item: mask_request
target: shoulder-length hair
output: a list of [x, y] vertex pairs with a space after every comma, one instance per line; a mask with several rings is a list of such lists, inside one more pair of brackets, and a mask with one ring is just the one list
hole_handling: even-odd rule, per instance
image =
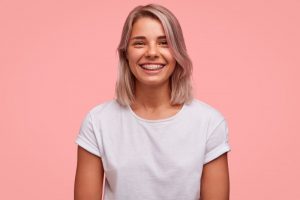
[[158, 20], [162, 24], [170, 50], [176, 61], [176, 65], [174, 70], [169, 79], [170, 83], [171, 97], [170, 101], [171, 105], [186, 103], [190, 104], [193, 98], [193, 89], [191, 83], [192, 69], [193, 69], [191, 60], [188, 55], [181, 27], [177, 19], [171, 11], [161, 5], [153, 4], [147, 4], [149, 5], [135, 7], [129, 14], [124, 24], [120, 42], [117, 49], [119, 57], [118, 76], [115, 89], [116, 101], [123, 106], [130, 106], [135, 100], [135, 78], [130, 70], [128, 62], [126, 58], [126, 53], [132, 29], [133, 25], [139, 18], [148, 17]]

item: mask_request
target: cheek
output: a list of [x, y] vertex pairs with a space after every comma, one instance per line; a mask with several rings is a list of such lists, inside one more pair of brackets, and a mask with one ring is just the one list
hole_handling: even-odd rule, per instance
[[138, 51], [134, 50], [136, 51], [129, 51], [127, 55], [127, 58], [130, 63], [135, 63], [139, 60], [142, 55], [142, 52]]
[[166, 51], [161, 51], [161, 53], [168, 61], [174, 63], [172, 62], [176, 62], [175, 59], [169, 50], [164, 50]]

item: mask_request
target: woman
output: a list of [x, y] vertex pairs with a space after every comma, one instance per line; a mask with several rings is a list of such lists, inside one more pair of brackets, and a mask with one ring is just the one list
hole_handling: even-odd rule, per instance
[[188, 56], [180, 26], [176, 18], [168, 9], [156, 4], [150, 4], [145, 6], [138, 6], [129, 13], [124, 25], [118, 50], [119, 56], [119, 72], [116, 87], [116, 99], [107, 101], [92, 108], [88, 113], [82, 123], [76, 143], [78, 144], [78, 157], [74, 192], [76, 200], [101, 199], [104, 185], [104, 200], [193, 200], [197, 199], [206, 200], [229, 200], [229, 178], [227, 154], [230, 149], [228, 142], [228, 131], [226, 122], [221, 113], [209, 105], [192, 97], [191, 80], [192, 64]]

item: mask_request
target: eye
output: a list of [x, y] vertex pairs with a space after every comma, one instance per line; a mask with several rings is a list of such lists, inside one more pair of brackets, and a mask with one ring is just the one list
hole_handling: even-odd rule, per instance
[[136, 42], [134, 42], [133, 45], [138, 46], [144, 45], [144, 42], [138, 41]]
[[161, 42], [160, 40], [159, 45], [166, 46], [168, 45], [168, 42], [165, 40], [162, 41]]

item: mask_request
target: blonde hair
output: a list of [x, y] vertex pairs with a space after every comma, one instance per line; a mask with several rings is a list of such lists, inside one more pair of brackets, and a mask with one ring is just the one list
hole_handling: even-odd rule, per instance
[[124, 24], [121, 36], [121, 39], [117, 49], [119, 57], [118, 76], [115, 89], [116, 101], [123, 106], [130, 106], [135, 100], [135, 78], [130, 70], [126, 56], [126, 52], [127, 48], [133, 25], [139, 18], [148, 17], [158, 20], [162, 24], [170, 50], [176, 61], [176, 66], [170, 78], [170, 83], [171, 97], [170, 101], [171, 105], [186, 103], [190, 104], [193, 98], [191, 82], [192, 69], [193, 69], [191, 60], [188, 55], [187, 52], [181, 27], [175, 16], [166, 8], [160, 5], [154, 4], [147, 4], [149, 5], [135, 7], [129, 14]]

